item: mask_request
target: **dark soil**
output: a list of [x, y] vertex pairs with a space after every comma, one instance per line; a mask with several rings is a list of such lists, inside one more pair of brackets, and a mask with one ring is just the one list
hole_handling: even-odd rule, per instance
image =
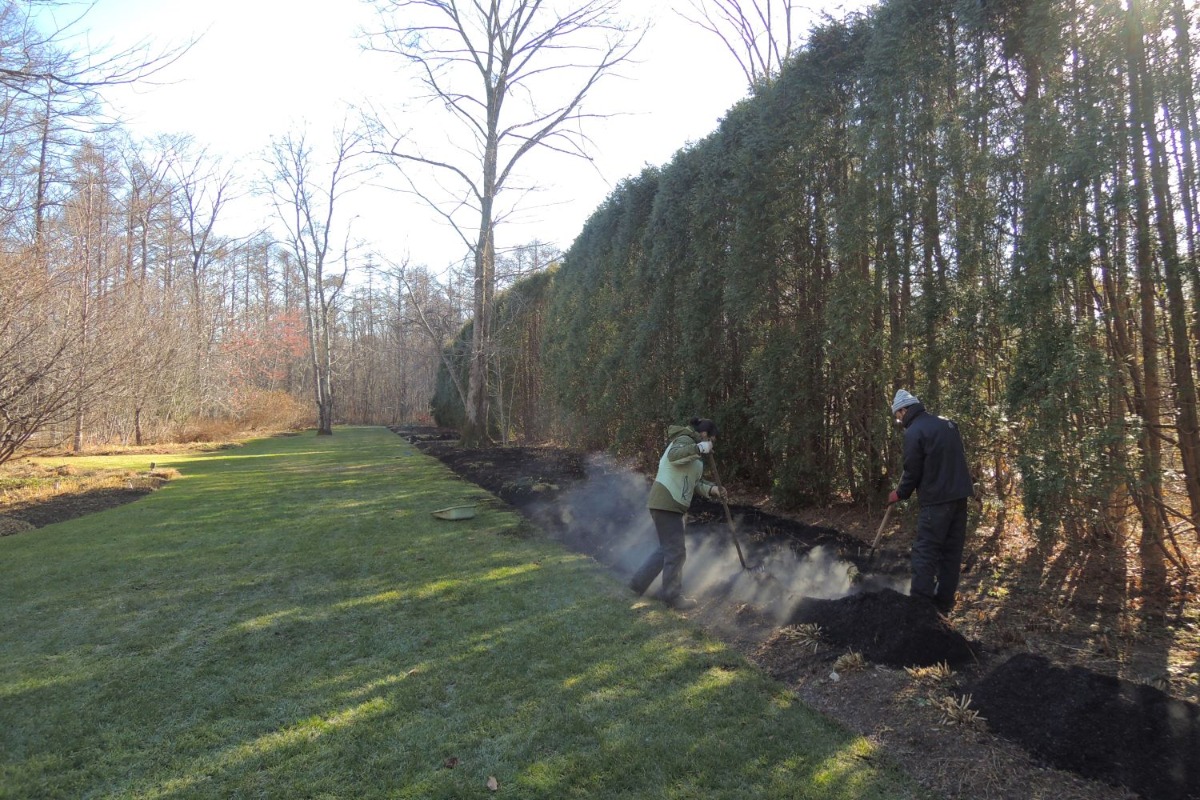
[[1184, 703], [1151, 686], [1129, 682], [1078, 667], [1060, 668], [1041, 656], [1019, 653], [982, 677], [973, 688], [974, 701], [994, 732], [1017, 742], [1055, 766], [1105, 781], [1123, 784], [1149, 798], [1172, 800], [1200, 797], [1200, 712], [1194, 704]]
[[73, 494], [65, 494], [37, 501], [10, 505], [5, 510], [5, 515], [28, 523], [37, 528], [105, 510], [139, 499], [154, 490], [148, 488], [121, 488], [99, 489]]
[[[922, 784], [947, 797], [1075, 800], [1200, 799], [1196, 705], [1144, 684], [1121, 680], [1103, 672], [1126, 669], [1140, 657], [1131, 649], [1116, 657], [1112, 642], [1127, 644], [1144, 639], [1104, 627], [1092, 639], [1071, 626], [1073, 614], [993, 599], [1037, 588], [999, 582], [996, 563], [963, 577], [963, 600], [948, 622], [930, 607], [895, 590], [906, 589], [907, 559], [903, 541], [885, 541], [873, 560], [868, 559], [874, 524], [816, 524], [764, 510], [762, 502], [731, 504], [743, 553], [756, 572], [740, 570], [721, 505], [696, 500], [689, 516], [685, 590], [701, 602], [687, 617], [747, 655], [810, 704], [881, 746]], [[405, 428], [396, 432], [518, 509], [551, 536], [607, 565], [623, 580], [653, 547], [654, 537], [644, 506], [650, 478], [606, 459], [557, 448], [527, 447], [463, 450], [445, 430]], [[928, 686], [908, 670], [943, 662], [957, 668], [949, 679]], [[822, 641], [817, 647], [790, 634], [801, 622], [819, 625]], [[947, 698], [966, 704], [972, 712], [957, 721], [939, 710]], [[865, 670], [834, 666], [851, 650], [871, 662]], [[1058, 666], [1034, 650], [1051, 650], [1087, 665]], [[1145, 643], [1153, 652], [1166, 636]]]
[[976, 660], [976, 652], [964, 636], [949, 625], [929, 602], [901, 594], [888, 588], [875, 592], [866, 592], [835, 600], [805, 599], [790, 618], [790, 624], [817, 624], [826, 640], [839, 647], [860, 653], [871, 662], [896, 667], [933, 666], [943, 662], [952, 667], [960, 667]]

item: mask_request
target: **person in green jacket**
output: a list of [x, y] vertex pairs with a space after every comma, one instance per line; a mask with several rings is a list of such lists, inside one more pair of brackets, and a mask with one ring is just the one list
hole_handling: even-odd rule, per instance
[[662, 573], [662, 598], [669, 606], [679, 609], [693, 608], [697, 601], [682, 596], [682, 569], [686, 556], [684, 532], [684, 515], [688, 510], [695, 492], [711, 499], [721, 499], [723, 490], [717, 484], [703, 479], [705, 457], [712, 452], [718, 433], [717, 425], [711, 419], [691, 418], [688, 426], [672, 425], [667, 430], [668, 444], [660, 459], [657, 474], [650, 493], [648, 505], [660, 545], [636, 572], [630, 582], [630, 588], [639, 595], [643, 594], [658, 575]]

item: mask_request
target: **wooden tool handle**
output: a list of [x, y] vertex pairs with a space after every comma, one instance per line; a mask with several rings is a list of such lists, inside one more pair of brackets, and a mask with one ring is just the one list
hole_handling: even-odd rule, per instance
[[725, 492], [713, 454], [710, 451], [707, 455], [709, 465], [712, 470], [715, 481], [718, 487], [721, 501], [726, 518], [740, 563], [743, 569], [748, 569], [739, 543], [737, 537], [734, 523], [731, 512], [725, 497]]
[[879, 542], [889, 518], [892, 509], [894, 504], [889, 504], [886, 509], [883, 519], [878, 529], [877, 534], [871, 546], [871, 550], [873, 553]]

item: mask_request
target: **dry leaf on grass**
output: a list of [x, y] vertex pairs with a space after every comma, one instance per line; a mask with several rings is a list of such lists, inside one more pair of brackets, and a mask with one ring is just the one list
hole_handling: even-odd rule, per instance
[[493, 776], [489, 776], [486, 784], [488, 789], [494, 792], [499, 790], [499, 783], [497, 779]]

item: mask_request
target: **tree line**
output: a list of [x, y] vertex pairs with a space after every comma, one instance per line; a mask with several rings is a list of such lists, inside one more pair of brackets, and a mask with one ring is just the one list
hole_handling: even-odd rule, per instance
[[[583, 0], [551, 7], [525, 0], [473, 7], [450, 0], [364, 0], [377, 12], [377, 25], [361, 33], [364, 47], [409, 68], [420, 91], [409, 103], [440, 95], [458, 132], [435, 123], [422, 133], [396, 121], [386, 97], [352, 110], [326, 142], [302, 130], [281, 131], [247, 177], [183, 134], [139, 141], [108, 118], [103, 94], [112, 86], [143, 81], [186, 55], [187, 46], [154, 54], [141, 45], [115, 54], [74, 50], [69, 44], [86, 11], [64, 28], [53, 28], [55, 1], [0, 0], [0, 383], [0, 463], [26, 445], [153, 440], [221, 435], [222, 429], [315, 420], [318, 434], [332, 434], [335, 422], [395, 423], [427, 420], [442, 351], [468, 316], [488, 320], [497, 290], [558, 257], [557, 250], [538, 241], [514, 246], [497, 238], [496, 230], [533, 187], [513, 170], [532, 151], [584, 155], [583, 99], [601, 78], [625, 61], [638, 39], [616, 16], [617, 0]], [[370, 180], [422, 199], [463, 241], [463, 250], [440, 275], [353, 238], [345, 200]], [[466, 433], [492, 398], [478, 388], [496, 349], [482, 336], [470, 342], [477, 370], [452, 386], [463, 402]], [[229, 236], [231, 206], [250, 194], [272, 206], [274, 221], [245, 237]], [[506, 388], [499, 387], [495, 412], [504, 415]], [[455, 188], [422, 170], [448, 173]], [[426, 221], [396, 219], [401, 227]]]
[[[491, 425], [530, 439], [565, 437], [573, 443], [652, 459], [666, 423], [700, 413], [720, 421], [727, 476], [794, 506], [848, 501], [876, 507], [899, 478], [899, 443], [886, 406], [896, 387], [909, 388], [934, 412], [960, 421], [980, 485], [1001, 519], [1021, 513], [1044, 538], [1079, 550], [1116, 536], [1140, 554], [1142, 584], [1150, 593], [1191, 568], [1200, 522], [1200, 426], [1197, 421], [1196, 374], [1200, 345], [1200, 261], [1197, 256], [1197, 9], [1181, 0], [1004, 0], [889, 0], [867, 14], [822, 25], [708, 137], [622, 183], [593, 214], [554, 272], [513, 291], [507, 360], [495, 359], [491, 390], [516, 392], [508, 407], [545, 406], [537, 418], [511, 414]], [[434, 408], [440, 419], [454, 419], [454, 398], [442, 393]]]
[[[384, 263], [359, 247], [327, 245], [348, 235], [334, 217], [339, 179], [352, 171], [350, 153], [357, 140], [343, 132], [331, 159], [317, 154], [301, 134], [283, 135], [250, 176], [240, 174], [187, 135], [166, 135], [140, 141], [109, 117], [102, 95], [111, 86], [143, 79], [181, 53], [152, 54], [139, 47], [113, 54], [78, 52], [68, 47], [69, 30], [41, 30], [32, 3], [0, 2], [0, 463], [26, 447], [67, 445], [77, 450], [96, 442], [148, 443], [169, 439], [222, 437], [237, 428], [312, 424], [314, 408], [332, 415], [334, 405], [308, 402], [317, 386], [332, 394], [332, 384], [318, 379], [337, 371], [338, 421], [387, 423], [426, 418], [445, 332], [460, 328], [469, 302], [461, 296], [461, 280], [441, 281], [428, 270]], [[232, 204], [251, 193], [275, 198], [279, 218], [300, 224], [231, 237]]]

